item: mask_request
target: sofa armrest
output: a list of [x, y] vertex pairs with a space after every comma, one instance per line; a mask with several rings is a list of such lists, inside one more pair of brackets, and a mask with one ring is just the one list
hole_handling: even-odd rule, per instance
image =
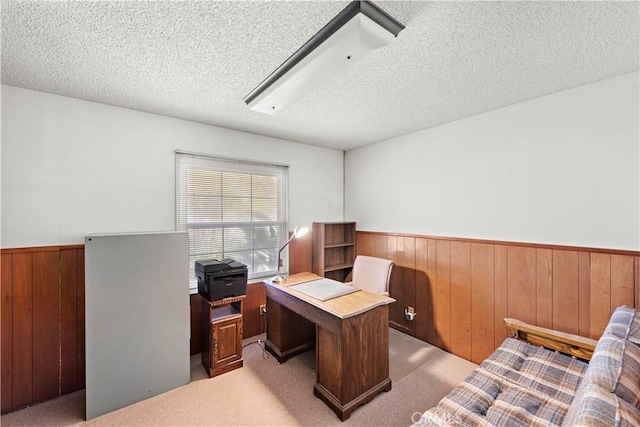
[[597, 341], [592, 339], [537, 326], [512, 318], [505, 318], [504, 321], [508, 329], [508, 336], [517, 339], [529, 342], [533, 345], [540, 346], [583, 359], [590, 360], [596, 345]]

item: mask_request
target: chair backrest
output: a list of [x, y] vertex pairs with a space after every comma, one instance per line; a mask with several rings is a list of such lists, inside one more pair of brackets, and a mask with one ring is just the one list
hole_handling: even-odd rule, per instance
[[355, 260], [352, 275], [352, 286], [372, 293], [388, 295], [390, 275], [394, 262], [390, 260], [381, 258], [359, 255]]

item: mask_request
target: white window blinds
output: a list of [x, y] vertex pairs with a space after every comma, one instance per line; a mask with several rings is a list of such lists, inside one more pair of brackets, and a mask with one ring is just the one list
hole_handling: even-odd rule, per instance
[[190, 250], [190, 288], [197, 289], [194, 267], [195, 260], [232, 258], [248, 267], [249, 278], [276, 274], [278, 250], [286, 242], [288, 210], [287, 206], [288, 190], [288, 168], [284, 166], [263, 164], [176, 152], [176, 229], [188, 231]]

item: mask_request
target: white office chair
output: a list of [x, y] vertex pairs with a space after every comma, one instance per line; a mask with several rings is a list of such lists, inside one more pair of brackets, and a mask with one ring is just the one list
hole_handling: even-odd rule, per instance
[[359, 255], [355, 260], [352, 272], [352, 280], [349, 284], [360, 289], [370, 292], [387, 296], [389, 295], [389, 283], [391, 272], [394, 262], [390, 260], [381, 258]]

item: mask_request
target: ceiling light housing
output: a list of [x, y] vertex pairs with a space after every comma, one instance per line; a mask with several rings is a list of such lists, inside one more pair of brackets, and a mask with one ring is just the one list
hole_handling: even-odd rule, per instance
[[367, 1], [353, 1], [252, 91], [243, 100], [252, 110], [268, 114], [275, 114], [312, 92], [365, 57], [369, 52], [387, 45], [397, 36], [404, 26], [372, 3]]

